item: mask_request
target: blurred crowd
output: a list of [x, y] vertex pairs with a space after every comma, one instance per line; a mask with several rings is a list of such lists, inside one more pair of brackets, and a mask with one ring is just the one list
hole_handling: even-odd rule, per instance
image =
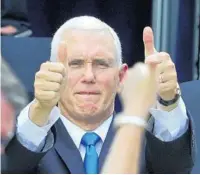
[[33, 33], [32, 32], [30, 29], [30, 24], [28, 18], [27, 7], [26, 0], [2, 0], [1, 14], [2, 18], [1, 27], [1, 35], [5, 36], [9, 36], [22, 37], [29, 36]]

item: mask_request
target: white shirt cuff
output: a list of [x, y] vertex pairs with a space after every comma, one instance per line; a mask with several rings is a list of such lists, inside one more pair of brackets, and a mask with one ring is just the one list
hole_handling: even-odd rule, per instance
[[156, 137], [163, 141], [171, 141], [176, 139], [186, 132], [186, 131], [188, 128], [188, 119], [185, 105], [181, 97], [178, 102], [178, 104], [176, 108], [171, 111], [164, 111], [160, 109], [156, 109], [152, 108], [150, 110], [151, 115], [154, 117], [155, 121], [154, 126], [154, 130], [153, 132]]
[[30, 142], [36, 146], [36, 147], [40, 145], [47, 135], [48, 132], [55, 122], [58, 120], [59, 116], [58, 114], [60, 113], [58, 108], [56, 107], [54, 107], [50, 114], [50, 117], [48, 122], [46, 126], [40, 127], [33, 123], [29, 118], [29, 111], [30, 105], [34, 102], [32, 102], [26, 106], [22, 111], [18, 117], [17, 126], [17, 134], [27, 142]]

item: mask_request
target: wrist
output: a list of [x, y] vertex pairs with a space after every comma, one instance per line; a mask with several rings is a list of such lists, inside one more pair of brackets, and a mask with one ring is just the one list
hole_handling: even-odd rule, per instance
[[180, 97], [181, 95], [181, 93], [179, 85], [177, 83], [177, 86], [175, 90], [174, 89], [174, 93], [171, 93], [170, 97], [168, 94], [168, 98], [164, 98], [164, 97], [158, 95], [157, 97], [157, 101], [160, 103], [158, 103], [160, 108], [164, 109], [162, 110], [170, 111], [176, 108]]
[[175, 109], [178, 105], [178, 101], [173, 104], [169, 105], [170, 106], [165, 106], [163, 105], [157, 101], [157, 109], [158, 109], [169, 112]]
[[143, 118], [142, 118], [139, 116], [133, 115], [135, 116], [129, 116], [123, 113], [118, 113], [120, 114], [117, 114], [115, 118], [114, 125], [116, 128], [120, 128], [121, 126], [128, 125], [136, 126], [140, 128], [146, 129], [147, 127], [147, 121]]
[[35, 102], [32, 104], [31, 104], [29, 112], [29, 117], [32, 122], [37, 125], [41, 127], [47, 124], [49, 119], [49, 116], [51, 112], [52, 108], [46, 108], [42, 106], [41, 105], [36, 99]]
[[131, 138], [136, 139], [138, 139], [138, 141], [141, 141], [141, 137], [142, 137], [145, 131], [145, 128], [141, 127], [136, 126], [138, 125], [129, 124], [125, 124], [127, 125], [122, 125], [120, 128], [119, 126], [118, 133], [120, 132], [121, 135], [123, 131], [125, 133], [123, 134], [127, 137], [128, 135], [127, 134], [131, 135]]
[[146, 110], [143, 110], [146, 108], [142, 105], [140, 105], [134, 104], [136, 105], [126, 106], [122, 112], [124, 115], [129, 116], [139, 116], [143, 119], [148, 120], [148, 112], [150, 111]]

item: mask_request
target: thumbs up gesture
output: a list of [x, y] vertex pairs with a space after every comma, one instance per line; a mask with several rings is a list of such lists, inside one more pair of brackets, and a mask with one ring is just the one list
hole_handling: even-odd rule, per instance
[[169, 54], [165, 52], [157, 52], [154, 45], [154, 38], [152, 29], [149, 27], [145, 27], [143, 33], [143, 39], [145, 51], [145, 63], [148, 65], [157, 65], [155, 66], [157, 85], [157, 95], [159, 95], [163, 100], [168, 101], [174, 99], [175, 95], [176, 95], [177, 85], [177, 74], [174, 63], [173, 62]]
[[34, 123], [39, 126], [43, 126], [48, 122], [50, 113], [53, 108], [58, 102], [60, 100], [61, 92], [63, 92], [66, 84], [66, 69], [64, 65], [62, 63], [63, 61], [66, 57], [66, 44], [62, 42], [61, 42], [59, 46], [58, 53], [58, 58], [59, 62], [46, 62], [41, 64], [40, 70], [36, 73], [35, 78], [34, 87], [35, 95], [35, 99], [31, 106], [30, 107], [29, 117], [33, 123]]

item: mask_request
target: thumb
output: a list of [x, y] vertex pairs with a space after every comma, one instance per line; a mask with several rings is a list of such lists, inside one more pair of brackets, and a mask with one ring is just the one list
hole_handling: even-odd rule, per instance
[[145, 27], [143, 31], [143, 40], [145, 52], [145, 57], [146, 57], [155, 53], [154, 41], [154, 37], [153, 32], [151, 28], [152, 27]]
[[66, 63], [65, 62], [67, 59], [67, 43], [65, 41], [61, 41], [59, 45], [58, 46], [58, 51], [57, 55], [58, 57], [58, 61], [62, 63]]
[[67, 71], [66, 67], [67, 55], [67, 43], [65, 41], [61, 41], [58, 46], [58, 50], [57, 55], [58, 59], [57, 57], [58, 62], [60, 62], [65, 67], [64, 72], [64, 80], [62, 82], [61, 91], [63, 91], [65, 87], [67, 79]]

